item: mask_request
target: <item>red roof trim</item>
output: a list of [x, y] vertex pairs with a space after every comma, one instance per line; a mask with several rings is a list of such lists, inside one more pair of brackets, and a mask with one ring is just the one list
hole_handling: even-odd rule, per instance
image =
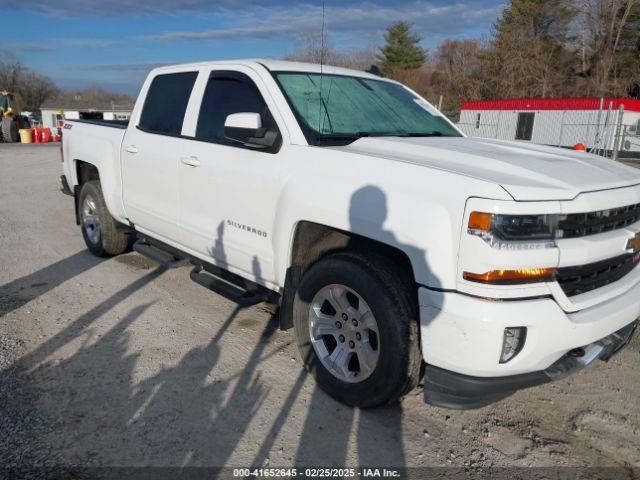
[[[462, 102], [461, 107], [462, 110], [598, 110], [600, 105], [600, 98], [523, 98], [519, 99], [488, 100], [478, 101], [470, 101]], [[608, 109], [610, 103], [612, 103], [612, 108], [616, 110], [623, 104], [625, 111], [640, 112], [640, 100], [620, 98], [604, 98], [604, 109]]]

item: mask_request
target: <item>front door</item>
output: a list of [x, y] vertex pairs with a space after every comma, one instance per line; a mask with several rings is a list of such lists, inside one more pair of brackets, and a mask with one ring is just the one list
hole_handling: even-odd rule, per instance
[[515, 140], [525, 140], [529, 141], [532, 139], [532, 135], [535, 116], [535, 112], [519, 112], [518, 117], [516, 133]]
[[122, 147], [123, 200], [128, 218], [140, 230], [162, 240], [179, 241], [178, 214], [179, 206], [177, 176], [178, 172], [178, 164], [185, 141], [180, 138], [185, 113], [192, 89], [198, 72], [179, 72], [158, 75], [153, 80], [149, 88], [138, 124], [129, 126]]
[[260, 113], [263, 126], [271, 130], [279, 129], [256, 84], [249, 76], [239, 72], [213, 71], [209, 78], [203, 94], [194, 140], [185, 142], [185, 154], [179, 166], [180, 224], [183, 244], [218, 266], [249, 277], [262, 284], [274, 281], [273, 228], [279, 196], [282, 186], [284, 166], [278, 153], [281, 140], [280, 132], [275, 147], [262, 150], [247, 147], [224, 136], [224, 123], [228, 114], [244, 112]]

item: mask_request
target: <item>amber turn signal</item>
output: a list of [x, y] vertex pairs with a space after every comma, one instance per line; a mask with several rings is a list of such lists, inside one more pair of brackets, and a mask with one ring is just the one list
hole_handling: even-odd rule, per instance
[[490, 230], [491, 225], [493, 216], [492, 214], [475, 211], [470, 214], [468, 226], [469, 230], [477, 230], [487, 232]]
[[536, 268], [532, 269], [504, 270], [496, 270], [481, 274], [466, 272], [462, 273], [465, 280], [487, 284], [504, 285], [508, 285], [532, 283], [553, 281], [556, 272], [556, 268]]

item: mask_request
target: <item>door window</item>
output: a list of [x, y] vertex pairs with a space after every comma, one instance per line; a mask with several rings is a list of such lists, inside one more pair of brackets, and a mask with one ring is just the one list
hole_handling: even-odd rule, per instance
[[148, 132], [174, 136], [180, 136], [187, 106], [198, 72], [182, 72], [175, 73], [158, 75], [153, 80], [147, 93], [139, 124], [140, 129]]
[[534, 112], [519, 112], [518, 117], [516, 135], [515, 140], [526, 140], [530, 141], [532, 137], [533, 126], [534, 122], [535, 114]]
[[[227, 116], [234, 113], [248, 112], [261, 114], [262, 126], [270, 130], [278, 131], [277, 126], [263, 98], [254, 83], [246, 75], [236, 72], [213, 72], [206, 87], [200, 110], [196, 132], [196, 139], [239, 147], [244, 147], [239, 142], [226, 138], [224, 134], [224, 124]], [[279, 134], [275, 149], [276, 151], [280, 141]]]

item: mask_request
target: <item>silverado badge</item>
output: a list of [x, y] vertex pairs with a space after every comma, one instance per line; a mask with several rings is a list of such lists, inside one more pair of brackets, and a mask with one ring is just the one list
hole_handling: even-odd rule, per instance
[[640, 252], [640, 233], [637, 233], [635, 237], [629, 240], [627, 245], [627, 249], [633, 251], [633, 253], [637, 253]]

